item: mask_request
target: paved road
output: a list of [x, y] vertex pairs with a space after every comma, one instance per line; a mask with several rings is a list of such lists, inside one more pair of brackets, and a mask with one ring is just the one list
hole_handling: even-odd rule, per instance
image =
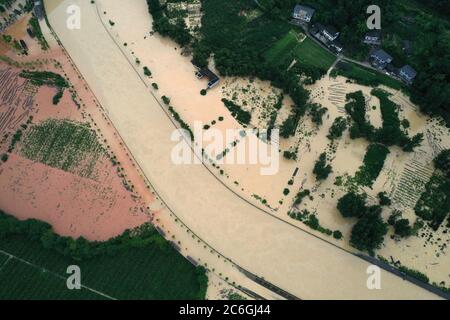
[[[404, 298], [433, 299], [437, 296], [382, 270], [382, 290], [368, 290], [366, 286], [368, 263], [323, 241], [263, 213], [238, 197], [227, 189], [202, 166], [177, 166], [170, 161], [170, 153], [176, 143], [169, 140], [174, 127], [158, 103], [136, 75], [135, 71], [103, 28], [93, 5], [86, 1], [45, 0], [50, 22], [57, 34], [104, 107], [146, 175], [160, 195], [188, 226], [220, 252], [242, 267], [300, 298], [387, 299]], [[66, 8], [75, 2], [82, 8], [82, 29], [69, 31], [66, 26]]]

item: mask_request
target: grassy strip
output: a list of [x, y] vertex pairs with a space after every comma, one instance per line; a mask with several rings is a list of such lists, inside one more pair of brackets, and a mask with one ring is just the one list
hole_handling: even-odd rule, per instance
[[357, 83], [363, 85], [370, 86], [374, 87], [380, 85], [384, 85], [397, 90], [404, 88], [402, 83], [384, 74], [382, 74], [374, 70], [360, 66], [354, 63], [348, 62], [339, 62], [330, 75], [335, 76], [339, 75], [346, 77], [353, 80]]

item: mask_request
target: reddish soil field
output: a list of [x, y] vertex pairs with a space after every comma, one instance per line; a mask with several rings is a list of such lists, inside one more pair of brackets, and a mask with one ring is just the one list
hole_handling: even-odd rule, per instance
[[[18, 53], [4, 43], [0, 44], [0, 54], [3, 58], [0, 62], [0, 155], [8, 154], [8, 159], [0, 162], [0, 209], [21, 219], [36, 218], [50, 223], [58, 234], [76, 237], [82, 236], [90, 240], [105, 240], [120, 234], [127, 229], [133, 228], [151, 220], [153, 215], [149, 207], [155, 200], [120, 138], [86, 83], [63, 50], [53, 45], [50, 50], [42, 51], [37, 41], [26, 34], [26, 16], [4, 33], [12, 35], [17, 39], [24, 39], [29, 49], [27, 56]], [[49, 119], [69, 120], [89, 124], [97, 139], [105, 151], [103, 156], [99, 157], [94, 167], [94, 175], [86, 177], [76, 174], [77, 170], [64, 170], [25, 158], [22, 150], [24, 137], [37, 125]], [[50, 71], [59, 74], [68, 80], [71, 87], [65, 90], [63, 97], [56, 106], [51, 103], [57, 89], [44, 86], [36, 86], [18, 75], [23, 70]], [[15, 144], [12, 151], [8, 151], [18, 129], [23, 132], [22, 138]], [[86, 165], [80, 162], [79, 167]]]

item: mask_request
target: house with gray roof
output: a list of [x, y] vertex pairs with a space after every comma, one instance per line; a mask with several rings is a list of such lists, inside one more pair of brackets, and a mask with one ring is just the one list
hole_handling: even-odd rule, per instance
[[381, 49], [379, 49], [375, 51], [370, 55], [372, 65], [377, 68], [382, 69], [384, 69], [387, 65], [393, 61], [393, 58], [388, 53]]
[[398, 75], [405, 83], [409, 84], [412, 84], [417, 74], [417, 73], [410, 65], [406, 65], [399, 69]]
[[307, 6], [300, 5], [296, 5], [294, 8], [293, 14], [293, 18], [296, 19], [300, 20], [304, 22], [309, 23], [311, 20], [315, 12], [315, 10], [314, 9]]
[[332, 41], [336, 40], [339, 36], [340, 33], [338, 31], [335, 27], [328, 25], [329, 26], [325, 26], [322, 31], [323, 35], [330, 41]]
[[372, 30], [366, 33], [363, 41], [365, 44], [374, 45], [380, 45], [381, 43], [381, 31], [379, 30]]

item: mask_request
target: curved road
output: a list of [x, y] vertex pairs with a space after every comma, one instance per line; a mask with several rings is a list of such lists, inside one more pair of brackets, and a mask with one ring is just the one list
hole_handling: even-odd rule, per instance
[[[381, 271], [382, 290], [368, 290], [366, 286], [368, 263], [323, 241], [265, 214], [241, 199], [227, 189], [202, 165], [181, 166], [173, 164], [170, 155], [175, 143], [169, 140], [174, 127], [147, 88], [136, 75], [135, 71], [104, 29], [97, 15], [95, 6], [88, 1], [45, 0], [49, 21], [79, 69], [108, 113], [111, 120], [123, 138], [148, 179], [164, 200], [191, 229], [220, 252], [242, 267], [287, 291], [301, 298], [374, 299], [378, 298], [393, 299], [435, 299], [437, 296], [386, 271]], [[66, 25], [66, 9], [72, 3], [81, 7], [81, 30], [69, 30]]]

